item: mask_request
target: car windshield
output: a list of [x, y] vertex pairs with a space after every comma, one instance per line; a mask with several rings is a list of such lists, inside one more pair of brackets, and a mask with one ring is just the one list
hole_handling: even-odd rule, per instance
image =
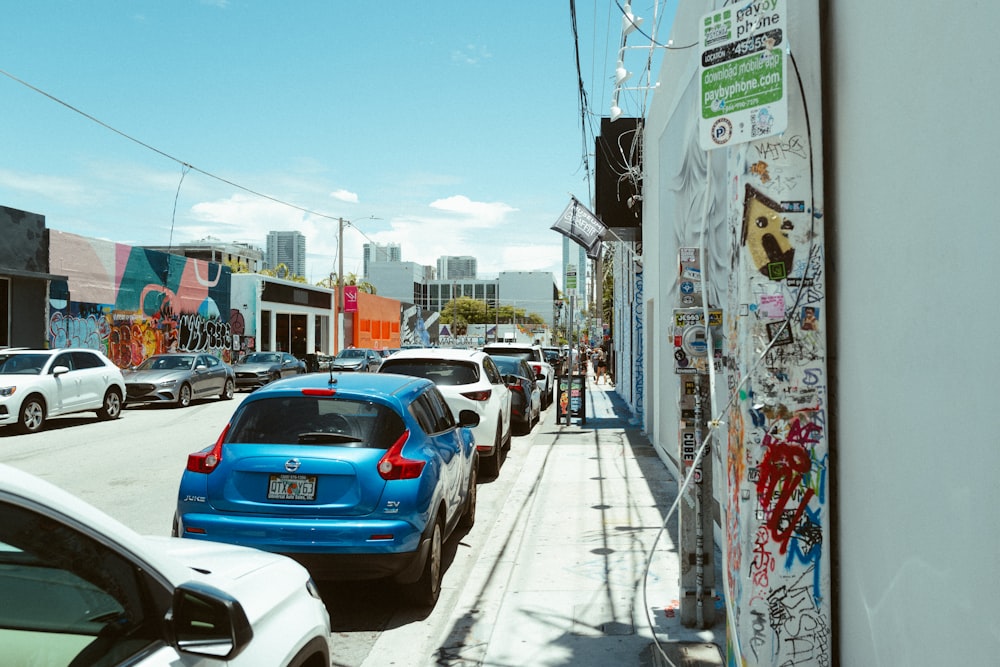
[[401, 417], [389, 407], [368, 401], [304, 396], [291, 396], [263, 399], [246, 403], [240, 408], [226, 437], [226, 444], [305, 444], [350, 446], [389, 449], [405, 431], [405, 425]]
[[479, 381], [480, 374], [478, 365], [471, 362], [431, 359], [386, 359], [378, 371], [425, 378], [431, 380], [438, 385], [451, 386], [473, 384]]
[[244, 359], [245, 363], [276, 363], [280, 362], [280, 356], [272, 353], [252, 353]]
[[138, 370], [190, 370], [193, 366], [195, 358], [193, 355], [170, 355], [168, 356], [156, 356], [148, 358], [138, 366]]
[[15, 374], [22, 375], [38, 375], [48, 359], [49, 355], [35, 354], [9, 354], [5, 355], [0, 355], [0, 374], [9, 375]]
[[366, 355], [365, 350], [361, 349], [348, 349], [340, 351], [336, 358], [341, 359], [355, 359], [364, 358]]

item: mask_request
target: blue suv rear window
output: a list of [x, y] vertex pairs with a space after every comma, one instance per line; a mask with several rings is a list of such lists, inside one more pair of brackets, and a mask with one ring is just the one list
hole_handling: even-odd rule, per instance
[[245, 402], [238, 411], [226, 438], [226, 444], [251, 443], [309, 444], [339, 446], [356, 446], [384, 449], [391, 447], [405, 430], [405, 425], [401, 417], [391, 408], [372, 402], [333, 398], [302, 396], [285, 396]]

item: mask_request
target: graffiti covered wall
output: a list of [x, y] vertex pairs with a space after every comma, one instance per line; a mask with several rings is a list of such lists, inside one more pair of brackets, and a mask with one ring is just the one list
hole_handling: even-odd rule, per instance
[[[814, 1], [744, 5], [706, 0], [681, 6], [672, 36], [679, 44], [699, 43], [710, 29], [725, 32], [743, 17], [753, 29], [748, 13], [769, 8], [766, 21], [782, 20], [780, 29], [770, 22], [761, 41], [746, 44], [753, 52], [731, 89], [736, 92], [754, 87], [739, 77], [755, 76], [758, 66], [782, 70], [787, 126], [778, 135], [757, 131], [756, 124], [772, 123], [772, 116], [758, 113], [746, 127], [715, 122], [712, 138], [731, 138], [729, 130], [746, 132], [748, 139], [707, 149], [700, 122], [704, 111], [702, 53], [694, 49], [667, 53], [661, 71], [675, 73], [648, 124], [656, 162], [650, 170], [658, 185], [656, 213], [644, 211], [644, 220], [673, 229], [661, 237], [648, 265], [676, 265], [680, 247], [702, 247], [706, 303], [723, 311], [725, 363], [713, 390], [712, 417], [720, 429], [711, 454], [717, 472], [715, 493], [719, 506], [729, 665], [835, 665], [831, 596], [832, 511], [827, 417], [829, 410], [824, 329], [830, 325], [826, 301], [818, 7]], [[678, 423], [668, 416], [679, 398], [665, 381], [659, 399], [662, 416], [656, 438], [674, 450]], [[673, 276], [662, 280], [672, 307], [684, 307], [683, 288]], [[720, 57], [744, 53], [736, 49], [714, 54]]]
[[68, 299], [51, 299], [48, 340], [51, 347], [86, 347], [101, 350], [121, 368], [137, 364], [152, 354], [177, 350], [209, 351], [229, 362], [232, 337], [230, 326], [230, 270], [222, 265], [103, 240], [87, 238], [63, 232], [50, 231], [50, 265], [55, 273], [68, 276], [66, 290], [52, 290], [69, 294]]
[[729, 415], [725, 538], [729, 555], [726, 574], [736, 619], [729, 653], [742, 655], [743, 664], [832, 664], [831, 549], [832, 514], [827, 423], [826, 321], [822, 137], [818, 48], [805, 48], [818, 42], [818, 19], [800, 4], [797, 22], [790, 22], [789, 33], [801, 50], [786, 55], [788, 126], [784, 133], [733, 147], [728, 152], [728, 223], [732, 246], [729, 297], [730, 384], [734, 406]]

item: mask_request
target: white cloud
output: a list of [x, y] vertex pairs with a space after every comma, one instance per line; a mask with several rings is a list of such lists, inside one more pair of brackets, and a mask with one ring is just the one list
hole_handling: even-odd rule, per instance
[[477, 227], [488, 227], [495, 226], [503, 222], [505, 217], [510, 213], [516, 212], [517, 209], [501, 202], [475, 202], [462, 195], [457, 195], [431, 202], [430, 208], [450, 213], [454, 213], [464, 217], [466, 224]]
[[339, 189], [330, 193], [330, 196], [337, 200], [349, 203], [358, 203], [359, 199], [358, 194], [344, 189]]
[[0, 186], [25, 194], [42, 196], [67, 205], [92, 205], [102, 196], [94, 192], [93, 186], [86, 186], [80, 181], [76, 179], [34, 174], [19, 173], [9, 170], [0, 170]]

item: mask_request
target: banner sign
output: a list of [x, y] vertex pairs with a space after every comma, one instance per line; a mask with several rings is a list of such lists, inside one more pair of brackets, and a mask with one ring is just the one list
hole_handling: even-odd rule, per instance
[[356, 286], [349, 285], [344, 287], [344, 312], [358, 312], [358, 287]]
[[556, 231], [569, 238], [587, 250], [587, 256], [591, 259], [597, 259], [600, 255], [603, 240], [608, 228], [590, 211], [585, 207], [574, 197], [551, 229]]

